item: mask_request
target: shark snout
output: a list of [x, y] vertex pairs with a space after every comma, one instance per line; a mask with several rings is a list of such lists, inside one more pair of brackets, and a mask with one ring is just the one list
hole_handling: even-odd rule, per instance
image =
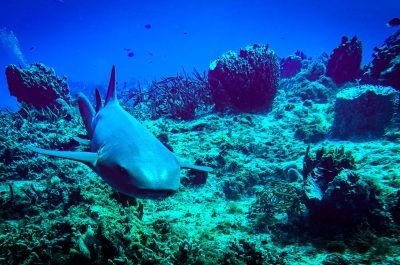
[[156, 191], [159, 190], [168, 190], [175, 191], [179, 188], [180, 184], [180, 167], [174, 168], [165, 168], [161, 169], [153, 168], [139, 168], [140, 174], [132, 174], [132, 178], [134, 179], [134, 183], [136, 183], [137, 188]]

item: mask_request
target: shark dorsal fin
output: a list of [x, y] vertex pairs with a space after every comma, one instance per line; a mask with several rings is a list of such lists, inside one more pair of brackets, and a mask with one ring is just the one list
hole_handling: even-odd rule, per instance
[[78, 93], [78, 103], [80, 112], [86, 129], [89, 136], [90, 138], [92, 135], [92, 121], [95, 114], [95, 112], [87, 97], [83, 94], [82, 93]]
[[110, 80], [107, 93], [105, 105], [106, 105], [110, 102], [116, 101], [117, 100], [116, 93], [116, 86], [115, 71], [115, 67], [113, 64], [112, 68]]
[[95, 92], [96, 94], [96, 113], [98, 113], [98, 112], [102, 107], [102, 101], [100, 93], [97, 87]]

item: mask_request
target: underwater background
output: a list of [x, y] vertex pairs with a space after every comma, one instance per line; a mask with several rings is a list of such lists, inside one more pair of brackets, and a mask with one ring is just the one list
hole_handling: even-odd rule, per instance
[[[0, 264], [377, 264], [400, 264], [400, 3], [394, 0], [372, 1], [145, 1], [16, 0], [0, 2], [0, 64], [3, 70], [0, 76]], [[164, 199], [138, 199], [117, 192], [87, 166], [76, 162], [35, 154], [27, 147], [32, 146], [53, 150], [88, 151], [82, 140], [90, 138], [78, 109], [76, 93], [84, 93], [95, 106], [97, 89], [105, 96], [112, 64], [117, 68], [117, 91], [120, 104], [177, 156], [191, 163], [213, 167], [213, 172], [181, 171], [180, 187], [176, 193]]]

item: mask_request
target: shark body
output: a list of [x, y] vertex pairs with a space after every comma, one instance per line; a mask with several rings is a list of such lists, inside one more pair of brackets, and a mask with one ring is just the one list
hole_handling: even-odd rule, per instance
[[213, 171], [209, 167], [193, 165], [183, 162], [179, 162], [175, 155], [164, 146], [156, 137], [120, 106], [116, 96], [115, 79], [115, 67], [113, 66], [106, 99], [104, 107], [99, 93], [96, 89], [96, 106], [95, 110], [83, 94], [78, 95], [79, 108], [90, 139], [90, 152], [55, 151], [31, 147], [29, 148], [38, 153], [82, 162], [91, 168], [102, 177], [104, 181], [118, 191], [130, 196], [140, 198], [158, 198], [167, 196], [177, 191], [180, 185], [180, 168], [187, 168], [209, 172]]

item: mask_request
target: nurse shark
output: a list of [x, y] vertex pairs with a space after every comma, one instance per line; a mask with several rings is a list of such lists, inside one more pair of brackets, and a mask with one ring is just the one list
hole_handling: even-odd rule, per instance
[[119, 105], [116, 94], [115, 67], [113, 66], [104, 107], [99, 92], [96, 88], [96, 109], [93, 108], [86, 96], [78, 93], [78, 104], [90, 141], [79, 141], [90, 145], [90, 152], [82, 152], [47, 150], [34, 147], [28, 147], [32, 151], [42, 154], [82, 162], [94, 170], [107, 183], [117, 191], [133, 197], [155, 199], [164, 197], [175, 193], [180, 185], [180, 169], [185, 168], [208, 172], [213, 171], [210, 167], [194, 165], [181, 161], [168, 149], [148, 130]]

